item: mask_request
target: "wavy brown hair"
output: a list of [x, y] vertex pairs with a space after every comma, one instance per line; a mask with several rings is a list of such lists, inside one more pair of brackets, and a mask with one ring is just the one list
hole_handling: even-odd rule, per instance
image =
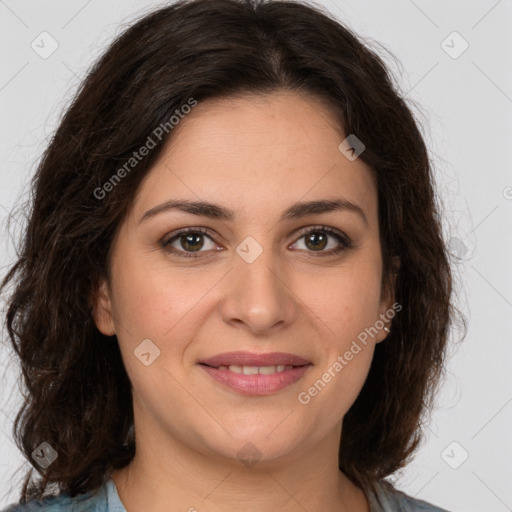
[[[42, 498], [51, 486], [72, 496], [98, 488], [113, 470], [128, 465], [135, 453], [131, 388], [116, 338], [100, 334], [92, 318], [93, 301], [101, 278], [109, 278], [111, 244], [143, 180], [161, 153], [172, 132], [100, 200], [95, 193], [145, 143], [149, 135], [191, 98], [198, 101], [248, 93], [266, 94], [278, 90], [298, 91], [327, 101], [345, 134], [355, 134], [367, 147], [360, 157], [372, 170], [377, 183], [379, 223], [383, 263], [383, 287], [390, 287], [396, 276], [395, 299], [402, 307], [385, 342], [377, 344], [369, 375], [360, 394], [344, 418], [338, 466], [357, 486], [364, 487], [395, 472], [406, 464], [421, 441], [425, 413], [431, 411], [434, 395], [444, 370], [446, 342], [456, 309], [452, 303], [452, 272], [442, 230], [429, 155], [415, 119], [379, 55], [321, 7], [298, 1], [248, 2], [233, 0], [179, 1], [144, 16], [118, 37], [87, 74], [43, 155], [32, 182], [27, 223], [16, 260], [2, 282], [1, 291], [11, 284], [6, 313], [7, 332], [22, 372], [25, 400], [15, 419], [13, 433], [17, 445], [32, 467], [25, 478], [20, 503]], [[32, 451], [44, 440], [57, 450], [59, 456], [45, 471], [32, 459]], [[393, 256], [401, 258], [399, 270], [393, 264]]]

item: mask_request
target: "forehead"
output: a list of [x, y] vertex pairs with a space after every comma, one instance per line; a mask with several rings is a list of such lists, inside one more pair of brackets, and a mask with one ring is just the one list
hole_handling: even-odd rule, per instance
[[360, 158], [350, 162], [338, 148], [345, 137], [334, 114], [325, 103], [315, 98], [293, 92], [283, 91], [262, 95], [249, 95], [202, 101], [174, 128], [169, 141], [158, 161], [142, 182], [135, 201], [134, 212], [140, 217], [146, 209], [176, 197], [220, 203], [244, 215], [253, 215], [261, 210], [279, 213], [291, 203], [335, 196], [343, 197], [360, 205], [370, 218], [377, 216], [376, 189], [371, 170]]

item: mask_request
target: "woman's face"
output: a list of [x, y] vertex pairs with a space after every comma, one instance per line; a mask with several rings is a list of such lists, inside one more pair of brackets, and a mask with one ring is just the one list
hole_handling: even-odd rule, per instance
[[[246, 456], [274, 462], [289, 459], [340, 431], [341, 420], [360, 392], [368, 373], [375, 345], [386, 337], [381, 320], [394, 302], [381, 296], [382, 267], [377, 214], [377, 192], [368, 167], [358, 158], [351, 160], [338, 148], [345, 137], [336, 127], [336, 120], [322, 103], [293, 92], [276, 92], [263, 97], [250, 96], [201, 102], [174, 129], [171, 142], [160, 159], [141, 184], [129, 214], [115, 238], [112, 253], [110, 286], [102, 286], [95, 314], [97, 327], [106, 335], [116, 333], [133, 391], [136, 429], [141, 438], [185, 444], [207, 455], [241, 459]], [[255, 354], [288, 353], [304, 360], [287, 361], [270, 355], [268, 360], [253, 361], [228, 355], [209, 367], [200, 362], [231, 351]], [[215, 205], [200, 214], [162, 207], [170, 201], [211, 203]], [[297, 204], [326, 201], [348, 201], [358, 208], [299, 208]], [[232, 212], [231, 218], [212, 215], [219, 210]], [[275, 374], [278, 364], [295, 367]], [[195, 233], [176, 235], [185, 228], [191, 228]]]

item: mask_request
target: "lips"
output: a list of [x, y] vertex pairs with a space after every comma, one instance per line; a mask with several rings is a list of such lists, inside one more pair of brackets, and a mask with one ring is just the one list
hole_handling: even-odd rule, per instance
[[231, 352], [217, 355], [199, 362], [199, 366], [216, 381], [222, 385], [238, 393], [246, 395], [267, 395], [276, 393], [299, 381], [312, 365], [310, 361], [293, 354], [285, 353], [275, 353], [258, 354], [247, 352]]
[[210, 358], [200, 360], [198, 364], [203, 364], [212, 367], [217, 368], [221, 366], [261, 367], [280, 366], [291, 366], [295, 367], [309, 365], [311, 362], [294, 354], [278, 352], [259, 354], [247, 352], [230, 352], [219, 354]]

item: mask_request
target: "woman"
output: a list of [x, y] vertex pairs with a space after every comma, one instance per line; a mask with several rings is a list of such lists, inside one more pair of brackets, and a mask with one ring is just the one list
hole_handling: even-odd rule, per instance
[[[453, 317], [451, 272], [437, 211], [427, 150], [410, 110], [394, 88], [383, 62], [331, 16], [300, 2], [245, 3], [234, 0], [197, 0], [174, 3], [141, 19], [118, 38], [89, 73], [45, 153], [33, 183], [31, 214], [20, 256], [2, 283], [14, 285], [6, 320], [12, 345], [19, 358], [28, 394], [15, 423], [17, 445], [42, 478], [34, 482], [28, 473], [15, 512], [36, 510], [159, 511], [395, 511], [441, 511], [438, 507], [398, 492], [385, 478], [406, 464], [422, 439], [421, 427], [443, 371], [448, 330]], [[52, 483], [61, 491], [54, 497], [46, 493]]]

